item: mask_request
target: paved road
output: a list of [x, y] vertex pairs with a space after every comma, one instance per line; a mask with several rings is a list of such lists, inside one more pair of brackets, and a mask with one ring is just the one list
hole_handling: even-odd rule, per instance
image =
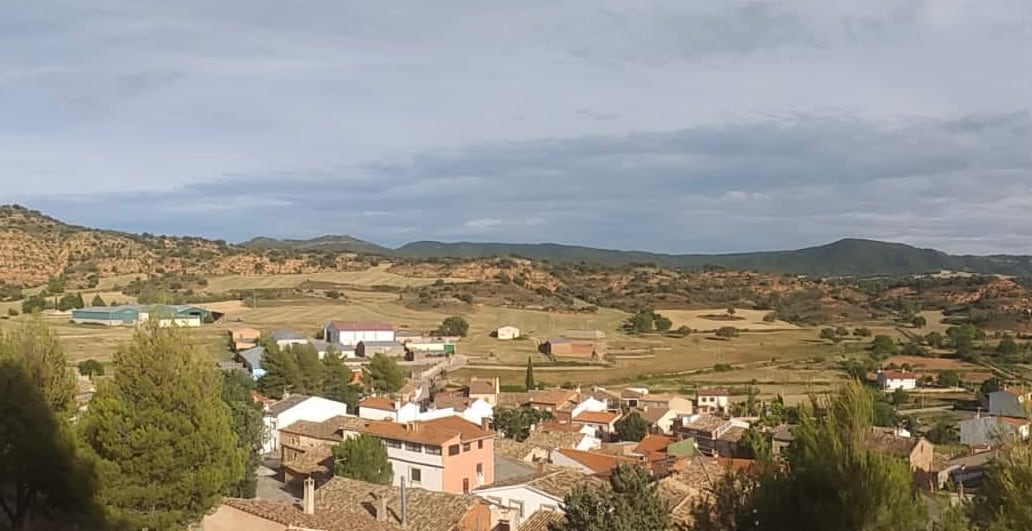
[[277, 471], [280, 469], [279, 458], [269, 458], [264, 461], [263, 465], [258, 467], [257, 474], [257, 487], [256, 498], [266, 500], [284, 502], [296, 502], [300, 500], [286, 489], [285, 485], [278, 478]]

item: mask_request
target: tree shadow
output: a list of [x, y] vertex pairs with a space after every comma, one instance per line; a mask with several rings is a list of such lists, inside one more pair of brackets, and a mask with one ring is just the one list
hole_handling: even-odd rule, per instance
[[0, 360], [0, 530], [39, 530], [106, 529], [103, 513], [95, 498], [96, 482], [92, 467], [78, 454], [71, 424], [56, 417], [42, 393], [22, 366], [10, 360]]

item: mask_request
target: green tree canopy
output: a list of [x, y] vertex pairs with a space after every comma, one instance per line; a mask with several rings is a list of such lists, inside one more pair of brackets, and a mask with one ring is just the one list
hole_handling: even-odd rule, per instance
[[1020, 350], [1019, 346], [1011, 335], [1007, 333], [1002, 339], [995, 350], [1000, 356], [1011, 357], [1017, 355]]
[[528, 356], [526, 369], [525, 376], [525, 390], [530, 391], [536, 389], [536, 385], [534, 377], [533, 368], [533, 363], [532, 358]]
[[289, 349], [289, 354], [295, 358], [299, 373], [300, 381], [296, 392], [313, 395], [319, 394], [323, 391], [324, 366], [319, 359], [318, 354], [314, 346], [307, 344], [301, 345], [292, 345]]
[[222, 376], [184, 332], [174, 327], [162, 328], [154, 321], [136, 330], [131, 341], [121, 346], [114, 355], [114, 376], [100, 385], [81, 424], [83, 439], [92, 451], [101, 477], [100, 498], [116, 528], [179, 529], [199, 518], [216, 504], [220, 496], [243, 477], [246, 456], [233, 432], [229, 407], [222, 401]]
[[872, 356], [878, 359], [884, 359], [897, 352], [897, 344], [889, 335], [880, 334], [873, 337], [870, 347], [870, 351]]
[[869, 448], [867, 441], [871, 430], [874, 405], [872, 395], [857, 382], [846, 384], [835, 396], [800, 407], [800, 422], [794, 431], [794, 441], [786, 452], [786, 466], [759, 466], [747, 476], [728, 476], [717, 486], [715, 497], [702, 500], [694, 506], [695, 528], [701, 531], [752, 529], [790, 530], [797, 529], [858, 531], [877, 530], [923, 531], [926, 527], [923, 501], [914, 489], [909, 464], [898, 457]]
[[69, 293], [62, 296], [57, 305], [57, 309], [61, 311], [65, 311], [82, 308], [85, 306], [81, 293]]
[[927, 325], [927, 321], [925, 317], [918, 315], [911, 320], [912, 327], [913, 326], [916, 328], [923, 328]]
[[93, 297], [90, 306], [97, 307], [102, 307], [107, 305], [103, 298], [98, 294]]
[[253, 498], [256, 493], [257, 482], [256, 471], [261, 461], [261, 452], [266, 429], [264, 424], [262, 407], [253, 400], [250, 393], [254, 387], [254, 381], [241, 371], [227, 371], [223, 373], [222, 392], [221, 398], [229, 409], [232, 430], [236, 437], [237, 449], [246, 456], [243, 476], [238, 482], [228, 484], [225, 494], [232, 497]]
[[323, 372], [323, 386], [321, 396], [325, 398], [341, 402], [347, 404], [349, 413], [356, 414], [358, 410], [358, 404], [361, 398], [361, 388], [351, 384], [352, 378], [352, 371], [344, 362], [342, 358], [330, 350], [322, 360]]
[[104, 375], [104, 366], [98, 361], [94, 359], [88, 359], [81, 362], [76, 366], [80, 375], [92, 377], [93, 376], [99, 376]]
[[959, 374], [955, 371], [951, 370], [943, 370], [938, 373], [937, 380], [937, 385], [944, 387], [955, 387], [959, 386], [961, 382]]
[[460, 336], [464, 337], [468, 334], [469, 326], [468, 322], [462, 316], [452, 316], [444, 319], [441, 325], [437, 330], [437, 334], [445, 336]]
[[672, 327], [673, 323], [672, 320], [664, 316], [657, 314], [655, 319], [653, 323], [656, 331], [663, 332], [669, 331]]
[[728, 339], [739, 336], [739, 331], [736, 327], [726, 326], [718, 329], [714, 334], [718, 337]]
[[369, 363], [364, 368], [364, 381], [370, 389], [375, 392], [384, 393], [394, 393], [400, 390], [404, 385], [406, 381], [406, 376], [403, 370], [394, 358], [381, 353], [377, 353], [371, 358]]
[[545, 420], [549, 420], [553, 418], [552, 414], [528, 407], [509, 407], [499, 406], [494, 409], [493, 416], [494, 427], [503, 433], [506, 437], [521, 441], [525, 440], [529, 435], [531, 426]]
[[945, 339], [940, 333], [933, 331], [925, 335], [924, 339], [927, 344], [931, 347], [937, 349], [942, 348], [945, 343]]
[[649, 428], [649, 424], [637, 411], [632, 411], [625, 416], [617, 425], [618, 434], [621, 441], [641, 441], [647, 435]]
[[286, 392], [299, 392], [303, 384], [301, 372], [296, 356], [289, 350], [280, 349], [275, 342], [263, 342], [265, 352], [260, 362], [266, 373], [260, 377], [257, 383], [258, 391], [271, 398], [278, 399]]
[[640, 466], [620, 464], [613, 470], [609, 480], [609, 488], [593, 488], [582, 484], [575, 487], [564, 499], [565, 519], [549, 526], [550, 531], [661, 531], [671, 528], [670, 509], [658, 494], [658, 485], [652, 481], [649, 472]]
[[371, 483], [384, 484], [390, 484], [393, 479], [393, 469], [388, 459], [386, 447], [380, 439], [366, 434], [362, 434], [337, 444], [332, 450], [334, 461], [334, 471], [335, 475]]

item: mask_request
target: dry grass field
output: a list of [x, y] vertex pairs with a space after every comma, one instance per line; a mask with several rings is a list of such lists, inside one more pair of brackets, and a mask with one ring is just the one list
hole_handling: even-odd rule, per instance
[[[320, 282], [354, 286], [383, 286], [402, 287], [409, 286], [416, 287], [435, 283], [439, 278], [419, 278], [402, 276], [388, 271], [390, 264], [383, 264], [361, 271], [343, 271], [306, 274], [293, 274], [258, 276], [241, 276], [237, 275], [214, 277], [210, 278], [207, 291], [217, 293], [235, 290], [285, 288], [295, 288], [307, 281]], [[446, 282], [469, 282], [464, 279], [440, 278]]]
[[685, 325], [695, 330], [710, 331], [726, 326], [732, 326], [741, 330], [753, 330], [760, 331], [798, 329], [797, 325], [779, 320], [771, 322], [764, 322], [763, 317], [771, 312], [767, 311], [743, 309], [736, 309], [731, 319], [716, 319], [706, 316], [718, 316], [722, 317], [726, 315], [726, 309], [709, 309], [705, 310], [658, 310], [663, 315], [672, 320], [674, 330]]

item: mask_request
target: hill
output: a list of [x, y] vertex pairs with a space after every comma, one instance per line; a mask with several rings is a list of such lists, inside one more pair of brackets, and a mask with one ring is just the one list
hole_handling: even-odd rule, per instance
[[286, 249], [306, 251], [316, 251], [364, 254], [386, 256], [392, 253], [391, 249], [363, 240], [346, 235], [327, 235], [303, 240], [293, 239], [278, 239], [263, 237], [256, 237], [240, 244], [242, 247], [253, 250]]

